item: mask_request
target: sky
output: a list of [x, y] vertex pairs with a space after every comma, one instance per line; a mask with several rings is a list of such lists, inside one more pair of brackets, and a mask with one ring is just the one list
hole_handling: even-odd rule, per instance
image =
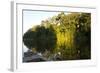
[[29, 29], [33, 27], [35, 25], [40, 25], [40, 24], [42, 20], [45, 20], [51, 17], [60, 13], [61, 12], [51, 12], [37, 11], [23, 11], [23, 33], [24, 33]]
[[[41, 21], [44, 20], [48, 19], [49, 18], [59, 14], [60, 13], [62, 12], [54, 12], [40, 11], [30, 11], [26, 10], [28, 11], [24, 10], [23, 13], [23, 34], [28, 30], [34, 26], [36, 25], [40, 25]], [[26, 46], [23, 44], [23, 49], [24, 47], [23, 51], [26, 52], [28, 50]]]

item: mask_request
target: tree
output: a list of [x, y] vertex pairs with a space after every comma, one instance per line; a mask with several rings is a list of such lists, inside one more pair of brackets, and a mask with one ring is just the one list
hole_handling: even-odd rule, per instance
[[47, 49], [47, 51], [51, 51], [55, 48], [56, 44], [56, 39], [57, 41], [56, 36], [56, 35], [52, 27], [52, 26], [48, 28], [46, 28], [43, 26], [39, 26], [37, 27], [36, 27], [34, 31], [31, 30], [35, 28], [33, 28], [24, 34], [23, 39], [24, 44], [30, 49], [34, 48], [38, 51], [36, 52], [41, 52], [42, 53], [46, 51]]
[[89, 13], [81, 13], [79, 19], [79, 25], [78, 23], [79, 27], [75, 27], [78, 28], [76, 30], [76, 32], [77, 30], [75, 39], [76, 43], [76, 46], [79, 51], [80, 51], [79, 56], [80, 54], [80, 59], [90, 59], [91, 57], [91, 26], [90, 28], [91, 20], [91, 14]]
[[36, 48], [38, 52], [43, 52], [47, 50], [50, 51], [55, 48], [56, 44], [56, 39], [57, 41], [56, 36], [56, 35], [52, 27], [46, 28], [43, 26], [42, 26], [36, 29], [36, 38], [37, 36], [36, 40], [37, 40], [36, 44]]
[[29, 30], [24, 34], [23, 39], [24, 45], [26, 45], [28, 49], [31, 49], [36, 46], [36, 42], [35, 44], [36, 40], [35, 37], [36, 39], [36, 32], [31, 30], [32, 29]]

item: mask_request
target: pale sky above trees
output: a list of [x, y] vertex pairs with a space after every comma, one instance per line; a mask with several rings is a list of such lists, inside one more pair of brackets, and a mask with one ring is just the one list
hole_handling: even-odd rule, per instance
[[39, 25], [40, 24], [42, 20], [46, 20], [47, 19], [60, 13], [61, 12], [51, 12], [37, 11], [24, 11], [23, 14], [23, 33], [24, 33], [29, 29], [33, 27], [35, 25]]

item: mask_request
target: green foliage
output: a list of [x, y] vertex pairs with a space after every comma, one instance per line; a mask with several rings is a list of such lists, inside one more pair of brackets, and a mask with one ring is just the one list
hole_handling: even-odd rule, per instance
[[24, 43], [29, 49], [36, 48], [37, 51], [43, 53], [41, 52], [45, 52], [47, 50], [52, 51], [53, 48], [54, 50], [56, 43], [56, 35], [52, 27], [46, 28], [43, 26], [39, 26], [37, 27], [36, 27], [34, 31], [32, 31], [34, 28], [25, 33], [23, 39]]
[[36, 39], [37, 41], [36, 44], [37, 42], [36, 47], [37, 51], [42, 52], [43, 51], [44, 52], [46, 50], [50, 50], [50, 51], [55, 48], [56, 40], [56, 33], [55, 35], [54, 31], [52, 27], [48, 28], [45, 28], [44, 26], [40, 26], [42, 27], [36, 28], [36, 31], [37, 35], [36, 33], [37, 38]]
[[91, 58], [91, 26], [90, 28], [91, 20], [91, 14], [89, 13], [82, 13], [80, 14], [79, 23], [80, 23], [78, 28], [76, 29], [76, 33], [75, 40], [77, 49], [80, 50], [80, 54], [78, 55], [80, 55], [80, 59], [87, 59]]
[[[60, 51], [60, 55], [59, 56], [61, 60], [65, 60], [78, 59], [90, 59], [91, 57], [91, 14], [89, 13], [71, 13], [67, 14], [63, 12], [62, 12], [56, 16], [54, 16], [48, 19], [42, 21], [40, 26], [37, 26], [32, 28], [24, 34], [23, 39], [25, 45], [30, 49], [34, 48], [39, 52], [44, 52], [42, 53], [46, 52], [49, 56], [53, 57], [49, 54], [55, 55], [53, 54], [58, 54]], [[48, 52], [50, 53], [47, 53]]]
[[23, 39], [24, 44], [28, 47], [27, 48], [31, 49], [35, 46], [36, 42], [35, 44], [36, 41], [35, 39], [36, 37], [36, 33], [33, 31], [29, 30], [24, 34]]

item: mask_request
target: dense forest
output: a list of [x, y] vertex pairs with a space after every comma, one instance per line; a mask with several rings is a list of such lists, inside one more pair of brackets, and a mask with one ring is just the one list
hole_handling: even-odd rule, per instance
[[91, 15], [92, 14], [88, 13], [75, 12], [67, 14], [63, 12], [59, 13], [59, 14], [44, 20], [42, 20], [40, 25], [34, 26], [31, 28], [25, 33], [24, 32], [23, 39], [24, 44], [30, 51], [31, 49], [33, 53], [41, 53], [43, 57], [47, 59], [48, 60], [56, 61], [63, 60], [73, 60], [86, 59], [90, 59], [91, 57]]

